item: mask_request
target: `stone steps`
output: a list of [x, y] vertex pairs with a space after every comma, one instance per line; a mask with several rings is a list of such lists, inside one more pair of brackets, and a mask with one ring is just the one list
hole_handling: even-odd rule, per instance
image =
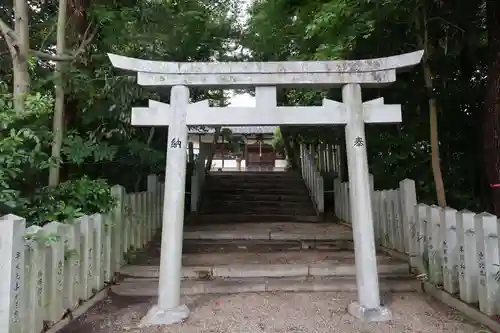
[[[183, 266], [188, 270], [195, 270], [212, 271], [214, 267], [238, 267], [238, 269], [253, 269], [256, 267], [263, 267], [266, 265], [288, 265], [286, 269], [292, 269], [300, 266], [300, 270], [316, 269], [317, 266], [322, 269], [326, 266], [336, 267], [340, 265], [354, 265], [354, 251], [316, 250], [296, 250], [265, 252], [231, 252], [229, 248], [229, 252], [208, 252], [184, 253], [182, 257]], [[132, 270], [138, 272], [142, 270], [150, 271], [151, 269], [146, 267], [159, 265], [160, 261], [160, 252], [159, 247], [153, 247], [155, 250], [150, 250], [136, 258], [140, 261], [140, 265], [129, 265], [122, 268], [121, 273], [128, 275], [133, 275]], [[402, 262], [394, 259], [382, 253], [378, 253], [377, 258], [377, 264], [397, 264]], [[136, 273], [138, 277], [142, 277], [141, 273]]]
[[216, 190], [222, 191], [234, 189], [243, 190], [253, 189], [258, 190], [267, 191], [277, 189], [284, 191], [296, 191], [305, 192], [308, 190], [303, 183], [292, 184], [288, 183], [272, 181], [267, 182], [263, 181], [256, 183], [246, 183], [242, 182], [226, 183], [212, 183], [214, 181], [205, 183], [206, 187]]
[[[187, 295], [212, 294], [222, 294], [272, 292], [357, 292], [356, 280], [355, 277], [295, 277], [293, 278], [234, 278], [207, 280], [183, 280], [181, 284], [181, 295]], [[158, 279], [124, 279], [111, 287], [112, 292], [122, 296], [136, 296], [158, 297]], [[379, 278], [379, 285], [381, 292], [387, 292], [400, 293], [417, 291], [421, 289], [420, 284], [416, 279], [399, 277], [395, 278], [385, 277]]]
[[218, 214], [231, 215], [235, 214], [242, 215], [280, 215], [303, 216], [315, 216], [315, 210], [310, 206], [280, 207], [249, 205], [242, 205], [236, 206], [222, 204], [220, 205], [209, 203], [204, 203], [200, 208], [200, 214], [208, 215], [213, 214]]
[[[301, 223], [297, 224], [277, 223], [264, 224], [260, 223], [248, 223], [236, 225], [209, 225], [187, 226], [184, 235], [181, 279], [182, 295], [230, 293], [293, 291], [356, 291], [356, 271], [351, 230], [343, 226], [324, 223], [319, 224]], [[114, 293], [125, 296], [157, 296], [160, 256], [160, 239], [156, 238], [151, 244], [150, 248], [142, 253], [137, 254], [134, 265], [122, 267], [117, 284], [111, 287]], [[418, 289], [420, 283], [410, 274], [408, 262], [392, 258], [383, 252], [376, 254], [381, 291], [413, 291]]]
[[246, 171], [242, 172], [210, 172], [209, 175], [211, 179], [231, 180], [236, 179], [252, 180], [257, 179], [287, 179], [294, 180], [301, 176], [298, 174], [300, 173], [291, 171], [279, 172], [254, 171], [253, 171]]
[[315, 222], [320, 220], [311, 200], [307, 189], [300, 175], [294, 172], [235, 172], [233, 173], [211, 173], [207, 179], [202, 191], [197, 213], [188, 223], [221, 223], [271, 221], [277, 221], [281, 222], [290, 221], [296, 222], [303, 221]]
[[303, 222], [321, 222], [323, 218], [315, 215], [303, 215], [281, 214], [247, 214], [243, 213], [233, 214], [206, 214], [200, 211], [199, 215], [194, 215], [185, 222], [188, 224], [212, 224], [216, 223], [220, 224], [251, 223], [262, 222], [263, 224], [267, 223], [282, 222], [298, 223]]
[[238, 194], [230, 193], [226, 193], [222, 192], [216, 197], [210, 198], [210, 201], [214, 203], [223, 202], [245, 202], [252, 203], [265, 202], [288, 203], [292, 204], [299, 203], [310, 204], [309, 196], [301, 195], [295, 193], [285, 194], [261, 193], [247, 193], [243, 192]]
[[[353, 261], [349, 263], [329, 263], [307, 264], [307, 263], [295, 264], [227, 264], [195, 266], [184, 266], [182, 269], [182, 279], [191, 279], [202, 280], [220, 278], [255, 278], [260, 277], [267, 278], [290, 277], [345, 277], [350, 276], [355, 277], [356, 271]], [[405, 277], [409, 277], [409, 267], [407, 263], [401, 262], [392, 262], [389, 260], [379, 259], [378, 270], [380, 276]], [[127, 278], [159, 278], [159, 266], [140, 266], [130, 265], [123, 267], [120, 271], [120, 276]]]
[[294, 223], [287, 221], [289, 223], [276, 223], [276, 221], [271, 219], [263, 219], [258, 223], [254, 223], [246, 221], [248, 223], [232, 224], [226, 223], [220, 224], [194, 225], [186, 227], [184, 233], [184, 240], [211, 240], [215, 241], [228, 240], [261, 240], [284, 241], [304, 241], [333, 242], [341, 240], [352, 240], [352, 231], [348, 228], [339, 224], [329, 223]]
[[246, 208], [250, 207], [271, 208], [277, 209], [278, 208], [290, 209], [297, 208], [311, 208], [311, 204], [306, 201], [299, 202], [293, 201], [279, 201], [257, 200], [240, 200], [236, 198], [233, 198], [229, 200], [222, 200], [218, 198], [216, 199], [212, 199], [208, 202], [203, 203], [202, 208], [207, 207], [211, 205], [222, 206], [230, 208], [239, 208], [243, 207]]
[[215, 187], [205, 186], [205, 192], [211, 194], [225, 193], [234, 195], [249, 194], [255, 195], [264, 194], [285, 195], [292, 194], [299, 195], [303, 195], [308, 194], [307, 190], [304, 188], [299, 189], [286, 187], [282, 188], [271, 187], [265, 189], [253, 187], [219, 187]]
[[[338, 241], [327, 240], [323, 241], [319, 240], [271, 240], [267, 239], [261, 240], [236, 240], [230, 239], [226, 240], [198, 239], [185, 239], [183, 243], [183, 254], [200, 253], [240, 253], [253, 252], [268, 253], [292, 251], [307, 250], [340, 251], [353, 251], [353, 242], [349, 240], [336, 240]], [[158, 249], [160, 245], [158, 241], [152, 244]]]

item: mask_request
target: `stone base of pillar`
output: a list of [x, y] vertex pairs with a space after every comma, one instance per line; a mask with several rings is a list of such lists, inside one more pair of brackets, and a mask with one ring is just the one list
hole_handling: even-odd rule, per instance
[[348, 313], [354, 317], [365, 322], [384, 322], [392, 320], [392, 314], [390, 310], [384, 306], [380, 306], [376, 308], [372, 309], [368, 309], [362, 306], [357, 302], [353, 302], [348, 305]]
[[144, 316], [139, 324], [140, 329], [141, 328], [160, 325], [169, 325], [178, 323], [182, 322], [188, 318], [190, 311], [186, 305], [181, 305], [175, 308], [166, 310], [159, 308], [158, 305], [154, 305], [148, 312], [145, 317]]

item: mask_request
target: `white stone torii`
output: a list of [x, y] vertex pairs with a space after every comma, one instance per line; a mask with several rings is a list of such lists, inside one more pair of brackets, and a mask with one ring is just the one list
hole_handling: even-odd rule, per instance
[[[391, 57], [355, 61], [257, 62], [189, 63], [150, 61], [109, 54], [113, 67], [138, 72], [138, 84], [146, 86], [172, 86], [170, 105], [149, 100], [149, 107], [132, 109], [132, 124], [138, 126], [169, 126], [163, 215], [159, 289], [158, 302], [141, 321], [142, 326], [170, 324], [184, 320], [189, 314], [188, 306], [180, 304], [181, 267], [184, 213], [184, 188], [186, 172], [187, 125], [225, 126], [254, 125], [324, 125], [345, 124], [352, 222], [355, 251], [356, 276], [359, 300], [350, 304], [347, 310], [355, 317], [370, 321], [383, 321], [391, 319], [391, 311], [380, 304], [380, 298], [377, 269], [364, 123], [388, 123], [401, 122], [401, 105], [384, 105], [383, 97], [362, 103], [361, 87], [381, 87], [396, 81], [396, 70], [405, 70], [421, 61], [423, 50]], [[256, 107], [210, 107], [206, 101], [189, 104], [189, 86], [227, 88], [256, 87]], [[278, 87], [342, 87], [342, 103], [325, 99], [322, 106], [296, 107], [277, 107], [276, 91]]]

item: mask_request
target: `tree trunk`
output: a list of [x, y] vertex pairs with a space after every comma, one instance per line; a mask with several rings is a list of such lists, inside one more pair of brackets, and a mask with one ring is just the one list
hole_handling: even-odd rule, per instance
[[29, 58], [29, 19], [28, 4], [26, 0], [15, 0], [14, 5], [15, 24], [14, 28], [15, 34], [17, 38], [14, 40], [16, 52], [12, 54], [13, 68], [14, 87], [13, 91], [14, 95], [14, 107], [17, 113], [24, 113], [25, 107], [25, 101], [30, 89]]
[[483, 155], [486, 178], [490, 191], [491, 212], [500, 217], [500, 176], [500, 2], [497, 0], [489, 0], [487, 3], [487, 13], [488, 45], [491, 59], [489, 65], [484, 109], [482, 122], [483, 126]]
[[438, 205], [442, 207], [446, 207], [446, 198], [440, 162], [438, 126], [438, 119], [437, 115], [438, 111], [437, 101], [433, 92], [433, 74], [429, 62], [431, 48], [429, 44], [426, 8], [422, 8], [422, 14], [423, 22], [421, 23], [419, 18], [416, 19], [416, 25], [419, 28], [417, 34], [420, 46], [425, 52], [423, 61], [422, 63], [423, 67], [425, 87], [428, 95], [429, 115], [430, 136], [431, 154], [431, 164], [437, 198]]
[[294, 170], [298, 169], [298, 160], [290, 141], [290, 135], [289, 131], [285, 126], [281, 126], [280, 129], [284, 145], [285, 152], [287, 157], [290, 164], [290, 169]]
[[216, 148], [217, 143], [220, 135], [221, 129], [221, 127], [217, 127], [215, 130], [215, 131], [211, 148], [207, 158], [207, 160], [205, 168], [205, 172], [208, 173], [211, 169], [213, 158]]
[[[56, 62], [55, 69], [55, 103], [53, 119], [53, 137], [51, 157], [59, 162], [49, 168], [49, 186], [58, 186], [60, 179], [60, 159], [63, 139], [64, 123], [65, 89], [64, 91], [64, 76], [63, 72], [66, 64], [63, 62]], [[59, 0], [57, 31], [57, 51], [58, 55], [63, 56], [66, 50], [66, 32], [67, 10], [67, 0]]]

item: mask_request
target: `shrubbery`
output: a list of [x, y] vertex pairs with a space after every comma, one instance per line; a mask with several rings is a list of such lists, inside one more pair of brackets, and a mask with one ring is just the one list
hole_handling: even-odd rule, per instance
[[13, 109], [12, 98], [5, 85], [0, 82], [0, 215], [12, 213], [26, 218], [28, 224], [42, 225], [51, 221], [61, 221], [86, 214], [109, 211], [114, 204], [109, 185], [103, 180], [92, 180], [85, 176], [81, 178], [68, 180], [54, 187], [47, 187], [48, 167], [61, 162], [50, 158], [50, 145], [52, 138], [52, 133], [50, 129], [50, 121], [53, 110], [53, 96], [35, 93], [27, 97], [27, 108], [25, 114], [16, 114]]

